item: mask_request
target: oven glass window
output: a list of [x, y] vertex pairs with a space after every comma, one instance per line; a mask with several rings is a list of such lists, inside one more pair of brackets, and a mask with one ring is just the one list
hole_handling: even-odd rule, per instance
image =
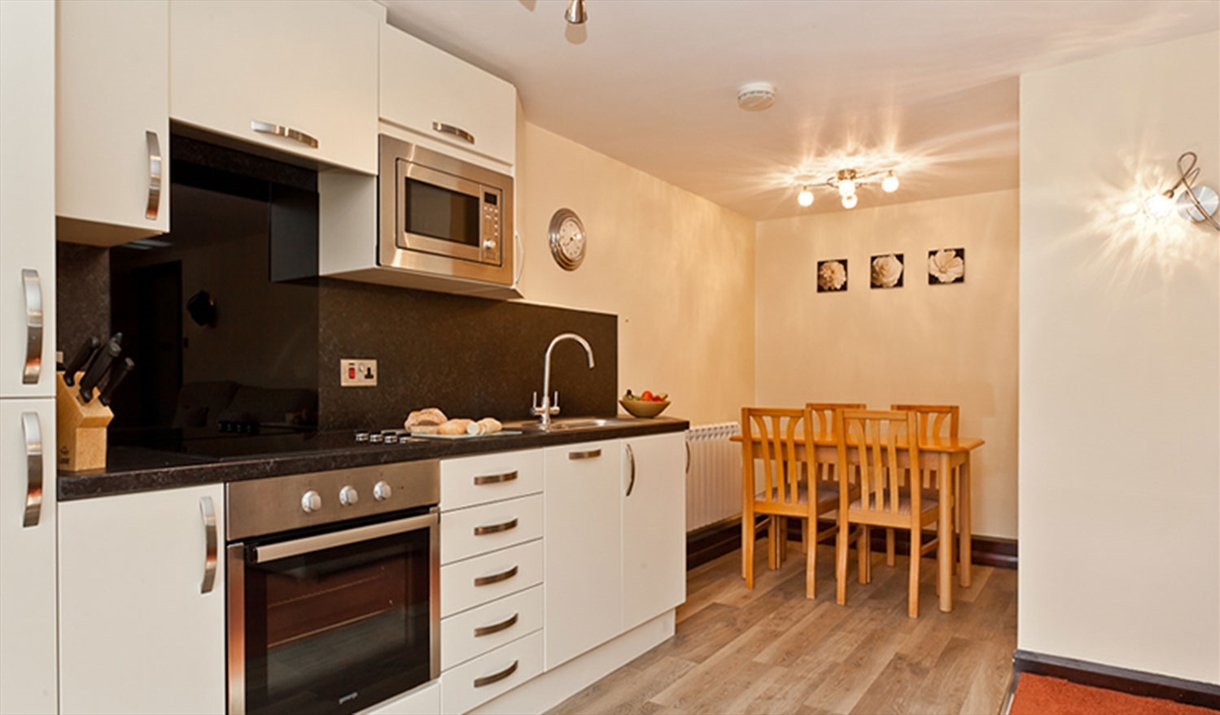
[[477, 248], [481, 245], [480, 234], [480, 198], [409, 178], [405, 181], [405, 228], [407, 232]]
[[353, 713], [430, 680], [430, 645], [429, 530], [423, 529], [260, 564], [246, 563], [246, 707], [248, 713]]

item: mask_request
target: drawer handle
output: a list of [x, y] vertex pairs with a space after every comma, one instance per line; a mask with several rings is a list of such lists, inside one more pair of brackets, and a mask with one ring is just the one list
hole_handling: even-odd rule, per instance
[[255, 120], [251, 120], [251, 129], [256, 132], [277, 136], [298, 142], [315, 149], [320, 145], [317, 139], [301, 131], [280, 125]]
[[162, 189], [162, 176], [163, 158], [158, 135], [150, 130], [146, 130], [146, 140], [149, 164], [149, 179], [148, 198], [146, 208], [146, 220], [156, 220], [159, 212], [159, 206]]
[[33, 385], [39, 382], [41, 371], [41, 359], [44, 335], [44, 320], [41, 281], [38, 271], [31, 269], [22, 269], [22, 274], [26, 311], [26, 353], [23, 370], [22, 385]]
[[474, 477], [474, 485], [478, 486], [491, 484], [502, 483], [517, 480], [519, 475], [517, 470], [510, 472], [499, 474], [478, 476]]
[[569, 460], [575, 460], [590, 459], [600, 457], [603, 451], [599, 448], [594, 450], [575, 452], [570, 452], [568, 456]]
[[432, 124], [433, 129], [438, 132], [451, 135], [461, 139], [471, 144], [475, 144], [475, 137], [464, 129], [453, 125], [434, 121]]
[[26, 453], [27, 483], [26, 498], [23, 519], [23, 529], [39, 526], [43, 494], [43, 449], [40, 420], [36, 412], [23, 412], [22, 419]]
[[473, 687], [478, 688], [490, 685], [505, 679], [515, 673], [518, 668], [519, 661], [515, 660], [512, 664], [500, 672], [490, 675], [478, 678], [473, 681]]
[[515, 613], [510, 617], [502, 622], [491, 625], [474, 628], [474, 637], [481, 637], [494, 634], [505, 630], [515, 625], [518, 621], [519, 614]]
[[518, 526], [518, 518], [514, 518], [510, 520], [499, 524], [484, 526], [475, 526], [473, 532], [476, 536], [492, 534], [507, 531], [514, 529]]
[[519, 567], [515, 565], [504, 572], [488, 576], [474, 578], [474, 587], [486, 586], [505, 581], [517, 575]]

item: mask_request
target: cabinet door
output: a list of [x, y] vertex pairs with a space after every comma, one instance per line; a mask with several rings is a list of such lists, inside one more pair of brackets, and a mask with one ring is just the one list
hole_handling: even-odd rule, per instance
[[413, 131], [424, 137], [499, 160], [510, 167], [515, 163], [516, 135], [516, 90], [513, 85], [395, 28], [385, 24], [381, 31], [380, 64], [380, 109], [382, 119]]
[[55, 253], [54, 228], [55, 6], [50, 3], [0, 2], [0, 397], [54, 397]]
[[169, 228], [169, 101], [168, 0], [113, 0], [102, 3], [60, 1], [57, 5], [56, 211], [59, 240], [106, 246], [167, 232]]
[[[176, 0], [170, 7], [170, 116], [181, 122], [319, 162], [372, 174], [377, 172], [379, 18], [371, 10], [343, 0], [318, 0], [292, 3], [243, 0], [222, 3], [211, 0]], [[278, 126], [287, 136], [275, 135]]]
[[550, 669], [611, 639], [621, 633], [622, 607], [620, 580], [621, 568], [621, 478], [619, 441], [613, 440], [549, 448], [544, 451], [544, 515], [546, 668]]
[[684, 432], [635, 438], [624, 440], [623, 523], [623, 568], [622, 575], [624, 630], [630, 629], [677, 606], [685, 600], [686, 569], [685, 512], [685, 457]]
[[[0, 635], [0, 713], [55, 713], [57, 709], [56, 674], [55, 552], [56, 538], [55, 473], [55, 402], [49, 399], [30, 400], [0, 400]], [[41, 504], [37, 504], [39, 477], [41, 476]], [[36, 456], [40, 444], [42, 457]]]
[[[207, 486], [65, 502], [59, 508], [60, 622], [60, 705], [62, 713], [222, 713], [226, 712], [226, 635], [223, 559], [207, 546], [223, 547], [224, 486]], [[215, 569], [213, 581], [206, 583], [208, 565]]]

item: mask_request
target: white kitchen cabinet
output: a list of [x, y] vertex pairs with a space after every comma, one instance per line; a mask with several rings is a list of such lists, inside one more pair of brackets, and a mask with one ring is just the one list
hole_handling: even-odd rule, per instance
[[629, 630], [681, 604], [685, 599], [686, 542], [685, 525], [685, 433], [666, 434], [624, 439], [624, 481], [622, 519], [622, 565], [623, 631]]
[[218, 552], [224, 544], [224, 485], [204, 486], [64, 502], [59, 511], [60, 708], [62, 713], [224, 713], [226, 709], [225, 566]]
[[379, 29], [384, 21], [384, 9], [374, 4], [334, 0], [289, 3], [248, 0], [217, 2], [211, 0], [174, 0], [170, 6], [170, 115], [175, 121], [305, 158], [309, 164], [343, 167], [368, 174], [377, 174], [378, 132], [378, 57]]
[[[56, 665], [56, 510], [54, 453], [55, 443], [55, 402], [48, 399], [24, 400], [0, 399], [0, 713], [40, 714], [57, 712]], [[5, 7], [16, 3], [0, 3], [4, 24], [10, 20]]]
[[55, 207], [58, 239], [71, 242], [107, 246], [169, 232], [169, 0], [113, 0], [103, 3], [60, 0], [56, 5], [58, 12], [56, 47], [57, 72], [56, 95]]
[[436, 142], [497, 160], [510, 168], [515, 164], [516, 140], [516, 88], [510, 83], [486, 72], [391, 26], [385, 24], [381, 29], [380, 60], [380, 115], [382, 120], [406, 129], [429, 144]]
[[50, 3], [0, 2], [0, 398], [54, 397], [55, 392], [54, 347], [56, 263], [54, 234], [55, 196], [55, 58], [54, 54], [55, 6]]
[[545, 612], [546, 666], [548, 670], [609, 640], [621, 632], [622, 615], [621, 566], [621, 464], [619, 440], [553, 446], [544, 450], [545, 489], [544, 494]]

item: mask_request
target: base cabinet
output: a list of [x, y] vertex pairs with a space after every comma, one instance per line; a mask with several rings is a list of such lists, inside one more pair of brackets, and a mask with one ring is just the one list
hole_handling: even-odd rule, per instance
[[622, 514], [622, 564], [623, 630], [629, 630], [684, 602], [686, 594], [685, 475], [685, 439], [684, 432], [624, 439], [624, 469], [627, 486], [624, 492]]
[[224, 713], [226, 709], [226, 671], [224, 562], [216, 552], [224, 543], [224, 489], [216, 485], [66, 502], [59, 509], [60, 705], [61, 713]]

